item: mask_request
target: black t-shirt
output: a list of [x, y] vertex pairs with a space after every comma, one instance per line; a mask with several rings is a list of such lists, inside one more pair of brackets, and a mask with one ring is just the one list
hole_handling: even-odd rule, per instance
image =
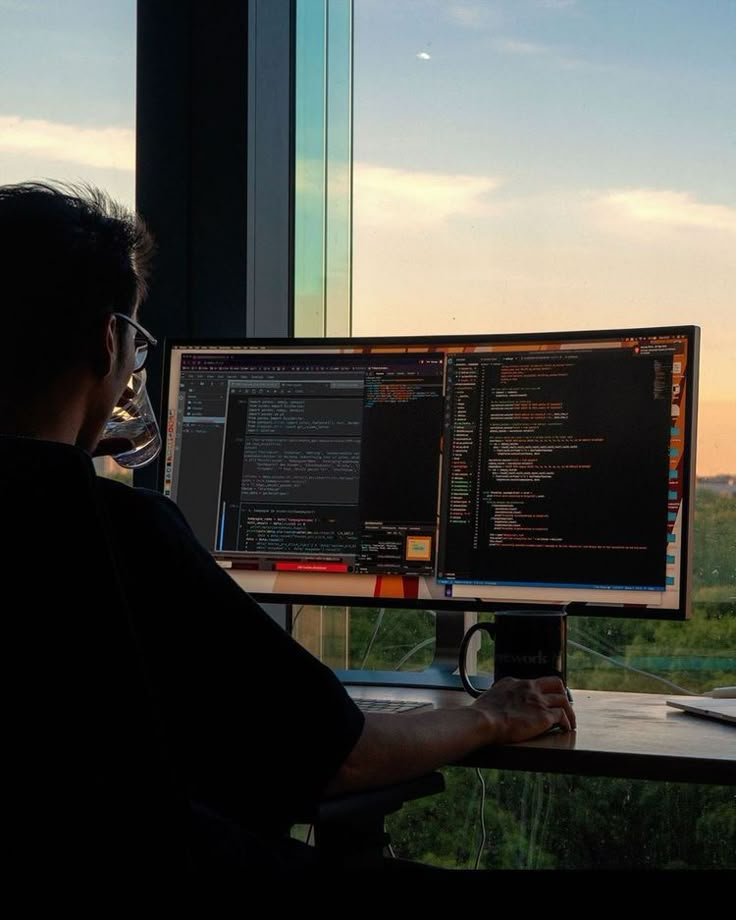
[[260, 833], [280, 834], [317, 800], [359, 738], [365, 720], [333, 673], [289, 636], [216, 563], [198, 541], [176, 505], [160, 494], [100, 478], [98, 489], [149, 678], [156, 697], [175, 768], [190, 797]]

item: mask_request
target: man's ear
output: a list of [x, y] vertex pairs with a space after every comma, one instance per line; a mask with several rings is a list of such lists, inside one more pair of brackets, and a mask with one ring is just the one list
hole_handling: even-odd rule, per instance
[[106, 377], [114, 371], [119, 357], [120, 343], [116, 316], [107, 314], [98, 321], [94, 329], [91, 354], [94, 372], [101, 379]]

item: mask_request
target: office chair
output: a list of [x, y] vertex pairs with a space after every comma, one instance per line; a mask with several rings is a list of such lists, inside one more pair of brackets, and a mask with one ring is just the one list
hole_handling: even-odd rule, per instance
[[55, 882], [71, 889], [95, 884], [112, 891], [153, 878], [160, 884], [186, 874], [188, 805], [170, 765], [153, 698], [128, 614], [129, 602], [117, 573], [95, 489], [95, 475], [86, 457], [75, 448], [55, 443], [0, 436], [1, 562], [3, 601], [7, 728], [4, 734], [6, 793], [3, 821], [6, 837], [6, 878], [28, 881], [29, 891]]
[[306, 816], [304, 822], [314, 826], [317, 865], [324, 870], [381, 869], [385, 868], [385, 854], [391, 840], [385, 829], [385, 817], [397, 811], [407, 802], [444, 791], [444, 778], [440, 772], [433, 772], [418, 778], [378, 788], [324, 800], [315, 811]]

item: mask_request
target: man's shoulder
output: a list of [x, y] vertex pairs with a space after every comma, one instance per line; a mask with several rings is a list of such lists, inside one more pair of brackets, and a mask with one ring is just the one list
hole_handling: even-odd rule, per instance
[[122, 482], [104, 477], [98, 477], [97, 484], [98, 493], [111, 515], [134, 515], [142, 522], [149, 523], [153, 520], [189, 529], [183, 516], [175, 503], [161, 493], [148, 489], [133, 487]]
[[157, 506], [173, 505], [170, 499], [158, 492], [150, 489], [135, 487], [115, 479], [99, 476], [97, 480], [98, 489], [104, 498], [119, 503], [136, 503], [153, 504]]

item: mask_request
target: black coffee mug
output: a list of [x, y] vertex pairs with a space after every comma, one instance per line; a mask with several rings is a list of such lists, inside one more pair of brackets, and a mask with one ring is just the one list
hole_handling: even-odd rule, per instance
[[486, 631], [494, 641], [494, 683], [505, 677], [531, 679], [546, 676], [557, 676], [566, 684], [566, 614], [562, 612], [543, 612], [532, 610], [505, 611], [495, 614], [495, 622], [481, 622], [474, 625], [465, 633], [459, 652], [459, 673], [466, 691], [477, 698], [483, 691], [472, 685], [467, 673], [466, 658], [470, 641], [475, 633], [480, 630]]

